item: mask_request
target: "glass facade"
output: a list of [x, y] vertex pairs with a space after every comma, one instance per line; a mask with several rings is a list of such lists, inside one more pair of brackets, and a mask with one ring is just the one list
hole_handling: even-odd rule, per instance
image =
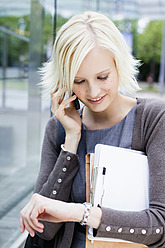
[[[38, 172], [40, 157], [41, 146], [45, 125], [50, 115], [50, 102], [45, 100], [41, 96], [41, 90], [37, 85], [39, 82], [39, 77], [37, 69], [45, 59], [45, 46], [52, 41], [52, 34], [53, 30], [52, 23], [52, 17], [40, 1], [31, 1], [30, 5], [27, 3], [25, 15], [18, 12], [16, 16], [0, 16], [0, 51], [1, 55], [0, 68], [0, 183], [0, 248], [10, 248], [20, 235], [19, 222], [19, 213], [30, 197], [32, 193]], [[45, 20], [50, 20], [48, 29], [50, 40], [44, 37], [45, 27]]]

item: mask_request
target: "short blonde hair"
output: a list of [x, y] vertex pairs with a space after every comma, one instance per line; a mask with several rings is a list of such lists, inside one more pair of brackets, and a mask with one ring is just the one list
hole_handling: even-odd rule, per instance
[[136, 77], [137, 72], [138, 74], [138, 67], [139, 63], [130, 53], [126, 43], [122, 35], [113, 22], [109, 18], [102, 14], [90, 11], [74, 16], [61, 27], [57, 34], [53, 49], [52, 56], [48, 62], [44, 63], [40, 71], [41, 77], [41, 84], [44, 90], [49, 94], [53, 92], [58, 89], [66, 87], [70, 95], [71, 94], [75, 77], [82, 62], [85, 57], [96, 45], [110, 51], [113, 56], [117, 69], [119, 77], [120, 92], [124, 94], [133, 94], [140, 89], [137, 82]]

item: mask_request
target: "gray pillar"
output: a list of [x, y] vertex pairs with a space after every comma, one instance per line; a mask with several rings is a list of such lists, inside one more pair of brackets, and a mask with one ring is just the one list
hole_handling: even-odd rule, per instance
[[165, 74], [165, 21], [164, 21], [163, 25], [163, 29], [162, 44], [161, 59], [160, 67], [159, 82], [160, 95], [163, 95], [164, 94], [164, 90]]
[[31, 0], [31, 13], [30, 36], [30, 52], [29, 57], [30, 55], [29, 71], [28, 94], [28, 116], [27, 125], [28, 123], [27, 130], [27, 164], [31, 163], [38, 165], [40, 156], [40, 144], [41, 112], [41, 101], [40, 90], [37, 84], [39, 83], [39, 76], [37, 71], [39, 66], [41, 66], [43, 54], [43, 27], [44, 11], [42, 6], [41, 1], [37, 0]]
[[56, 37], [57, 20], [57, 0], [54, 0], [54, 9], [53, 24], [53, 45]]
[[96, 0], [96, 11], [99, 11], [100, 9], [100, 0]]
[[[8, 49], [8, 38], [6, 32], [4, 32], [3, 35], [3, 43], [2, 58], [2, 79], [3, 77], [2, 84], [2, 108], [5, 109], [6, 99], [6, 72], [7, 66], [8, 62], [7, 64], [8, 59], [7, 61]], [[4, 27], [5, 29], [7, 28], [5, 27]]]

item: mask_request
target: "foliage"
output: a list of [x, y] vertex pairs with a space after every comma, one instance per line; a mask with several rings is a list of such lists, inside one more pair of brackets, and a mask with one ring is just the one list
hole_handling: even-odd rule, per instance
[[[8, 49], [8, 66], [20, 66], [20, 64], [24, 63], [24, 64], [28, 63], [29, 59], [29, 43], [10, 35], [8, 35], [8, 45], [7, 43]], [[30, 36], [30, 17], [29, 15], [27, 16], [17, 17], [13, 16], [9, 17], [0, 17], [0, 25], [1, 27], [5, 27], [11, 31], [17, 34], [19, 34], [29, 38]], [[46, 51], [46, 49], [48, 42], [52, 42], [53, 32], [53, 23], [52, 16], [49, 14], [45, 13], [44, 17], [43, 30], [43, 45]], [[62, 17], [58, 15], [57, 18], [56, 25], [57, 29], [63, 24], [65, 23], [67, 19]], [[0, 56], [2, 59], [3, 45], [3, 34], [0, 30]], [[0, 59], [0, 66], [2, 61]]]
[[122, 32], [131, 33], [132, 35], [132, 52], [135, 57], [136, 57], [137, 49], [137, 34], [138, 20], [136, 19], [123, 19], [125, 20], [115, 21], [114, 22], [116, 26], [117, 26], [121, 33]]
[[[53, 26], [54, 20], [53, 20], [51, 15], [50, 14], [46, 14], [45, 16], [44, 25], [43, 34], [44, 44], [48, 44], [46, 43], [50, 40], [52, 40], [53, 34], [53, 28], [54, 28]], [[57, 31], [68, 19], [65, 18], [59, 15], [57, 15], [56, 22], [56, 33]]]
[[[7, 35], [8, 39], [7, 45], [8, 47], [8, 65], [19, 65], [20, 60], [28, 61], [28, 55], [29, 45], [28, 43], [13, 36], [9, 35]], [[23, 35], [24, 36], [29, 37], [29, 34], [30, 20], [29, 16], [20, 17], [16, 17], [12, 16], [10, 17], [0, 17], [0, 25], [1, 27], [5, 27], [11, 31], [17, 34]], [[1, 34], [1, 45], [3, 41], [3, 34]], [[2, 55], [2, 49], [0, 52], [1, 52]], [[2, 44], [1, 47], [3, 48]]]
[[147, 26], [144, 31], [143, 33], [138, 35], [137, 46], [137, 54], [138, 58], [143, 60], [145, 63], [149, 63], [150, 61], [154, 59], [156, 63], [160, 63], [161, 49], [162, 39], [163, 21], [151, 21]]
[[160, 62], [161, 55], [162, 37], [163, 25], [163, 21], [150, 21], [144, 30], [143, 33], [139, 34], [137, 38], [137, 58], [141, 60], [143, 64], [140, 69], [141, 74], [141, 78], [142, 80], [146, 80], [149, 75], [151, 76], [154, 81], [158, 81]]
[[[133, 55], [142, 61], [143, 65], [140, 69], [142, 78], [146, 78], [146, 75], [152, 71], [156, 78], [158, 77], [158, 74], [160, 62], [161, 51], [162, 37], [163, 21], [150, 21], [142, 33], [137, 34], [138, 26], [138, 20], [130, 20], [125, 19], [125, 20], [115, 22], [116, 26], [122, 31], [125, 32], [132, 33], [133, 37]], [[19, 66], [24, 63], [24, 64], [28, 63], [29, 59], [29, 43], [12, 36], [8, 34], [8, 66]], [[14, 17], [0, 17], [0, 26], [6, 26], [7, 28], [15, 33], [20, 34], [27, 37], [30, 37], [30, 16]], [[52, 46], [53, 40], [53, 22], [52, 15], [48, 13], [44, 13], [43, 32], [43, 41], [44, 53], [46, 54], [48, 46]], [[56, 25], [56, 31], [68, 20], [57, 14]], [[2, 59], [3, 45], [3, 34], [4, 33], [0, 32], [0, 56]]]
[[115, 21], [116, 26], [118, 27], [121, 32], [123, 32], [132, 33], [133, 39], [133, 43], [132, 52], [134, 56], [138, 59], [142, 61], [142, 65], [140, 68], [140, 72], [139, 79], [142, 80], [146, 80], [148, 76], [148, 75], [152, 76], [153, 80], [158, 80], [160, 63], [162, 41], [162, 39], [163, 21], [150, 21], [142, 33], [138, 33], [138, 20], [132, 20], [127, 19], [119, 21]]

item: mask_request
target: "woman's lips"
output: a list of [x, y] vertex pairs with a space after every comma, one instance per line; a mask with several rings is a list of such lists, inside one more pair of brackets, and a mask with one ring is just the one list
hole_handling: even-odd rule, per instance
[[106, 95], [103, 96], [98, 98], [92, 99], [88, 99], [88, 101], [92, 104], [98, 104], [102, 102], [106, 96]]

